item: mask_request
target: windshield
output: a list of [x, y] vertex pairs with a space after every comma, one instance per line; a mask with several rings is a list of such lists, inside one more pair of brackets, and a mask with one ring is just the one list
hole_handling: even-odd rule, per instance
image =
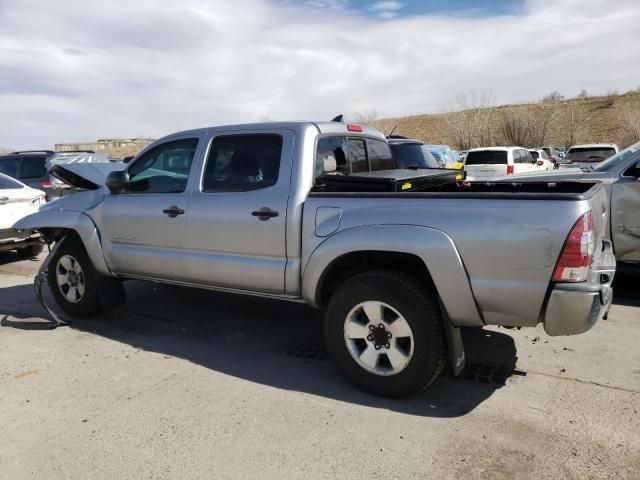
[[415, 168], [438, 168], [437, 162], [426, 146], [413, 143], [407, 143], [403, 144], [390, 144], [397, 167], [403, 169], [414, 167]]
[[597, 171], [610, 171], [619, 169], [620, 167], [624, 167], [626, 163], [632, 156], [636, 156], [636, 154], [640, 149], [640, 141], [628, 147], [617, 154], [609, 158], [605, 161], [598, 165], [594, 170]]
[[474, 165], [497, 164], [507, 164], [507, 151], [491, 150], [487, 150], [485, 151], [475, 151], [469, 152], [467, 156], [465, 161], [465, 165]]
[[610, 157], [616, 153], [614, 147], [580, 147], [578, 148], [572, 148], [566, 156], [565, 161], [578, 162], [599, 162]]

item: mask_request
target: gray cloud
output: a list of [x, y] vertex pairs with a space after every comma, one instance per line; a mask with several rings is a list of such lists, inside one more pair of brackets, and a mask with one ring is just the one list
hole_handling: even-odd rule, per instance
[[87, 140], [112, 136], [158, 135], [196, 126], [252, 121], [267, 117], [275, 119], [330, 118], [336, 114], [376, 109], [382, 116], [400, 115], [439, 110], [461, 91], [490, 89], [500, 102], [536, 99], [555, 89], [572, 96], [584, 88], [595, 93], [639, 87], [640, 7], [635, 0], [529, 0], [521, 13], [484, 18], [427, 15], [381, 21], [346, 9], [336, 13], [343, 0], [314, 0], [308, 5], [262, 0], [238, 0], [229, 3], [194, 0], [88, 2], [67, 0], [63, 10], [56, 2], [5, 0], [0, 15], [0, 110], [0, 146], [43, 148], [59, 141]]

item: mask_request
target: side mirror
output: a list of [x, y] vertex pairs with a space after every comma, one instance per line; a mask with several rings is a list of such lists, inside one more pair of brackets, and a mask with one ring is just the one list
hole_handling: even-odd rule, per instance
[[121, 193], [124, 188], [126, 187], [129, 182], [129, 174], [125, 169], [120, 171], [113, 171], [107, 176], [105, 184], [110, 191], [115, 194], [117, 193]]

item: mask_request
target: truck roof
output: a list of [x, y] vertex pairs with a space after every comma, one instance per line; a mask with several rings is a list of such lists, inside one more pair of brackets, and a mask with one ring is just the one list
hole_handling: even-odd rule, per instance
[[304, 126], [315, 126], [320, 134], [330, 133], [352, 135], [363, 135], [375, 137], [386, 140], [385, 136], [381, 132], [374, 128], [354, 123], [348, 123], [329, 121], [285, 121], [281, 122], [263, 122], [228, 125], [219, 125], [187, 130], [173, 133], [167, 136], [182, 135], [189, 133], [199, 133], [205, 131], [218, 129], [223, 130], [251, 130], [275, 128], [284, 129], [291, 129], [295, 130]]

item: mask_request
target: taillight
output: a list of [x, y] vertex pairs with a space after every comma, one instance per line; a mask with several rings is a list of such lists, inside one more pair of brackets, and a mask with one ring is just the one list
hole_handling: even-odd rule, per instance
[[48, 188], [52, 186], [51, 182], [47, 181], [41, 181], [40, 184], [41, 188], [42, 187]]
[[507, 165], [507, 175], [515, 174], [514, 173], [514, 165]]
[[544, 162], [542, 160], [538, 160], [537, 163], [538, 166], [542, 166]]
[[347, 129], [348, 131], [357, 132], [363, 132], [363, 128], [361, 125], [355, 124], [347, 124]]
[[592, 212], [588, 211], [579, 218], [568, 235], [553, 276], [553, 281], [560, 282], [583, 282], [587, 280], [587, 277], [595, 249], [595, 238], [593, 230], [593, 219]]

